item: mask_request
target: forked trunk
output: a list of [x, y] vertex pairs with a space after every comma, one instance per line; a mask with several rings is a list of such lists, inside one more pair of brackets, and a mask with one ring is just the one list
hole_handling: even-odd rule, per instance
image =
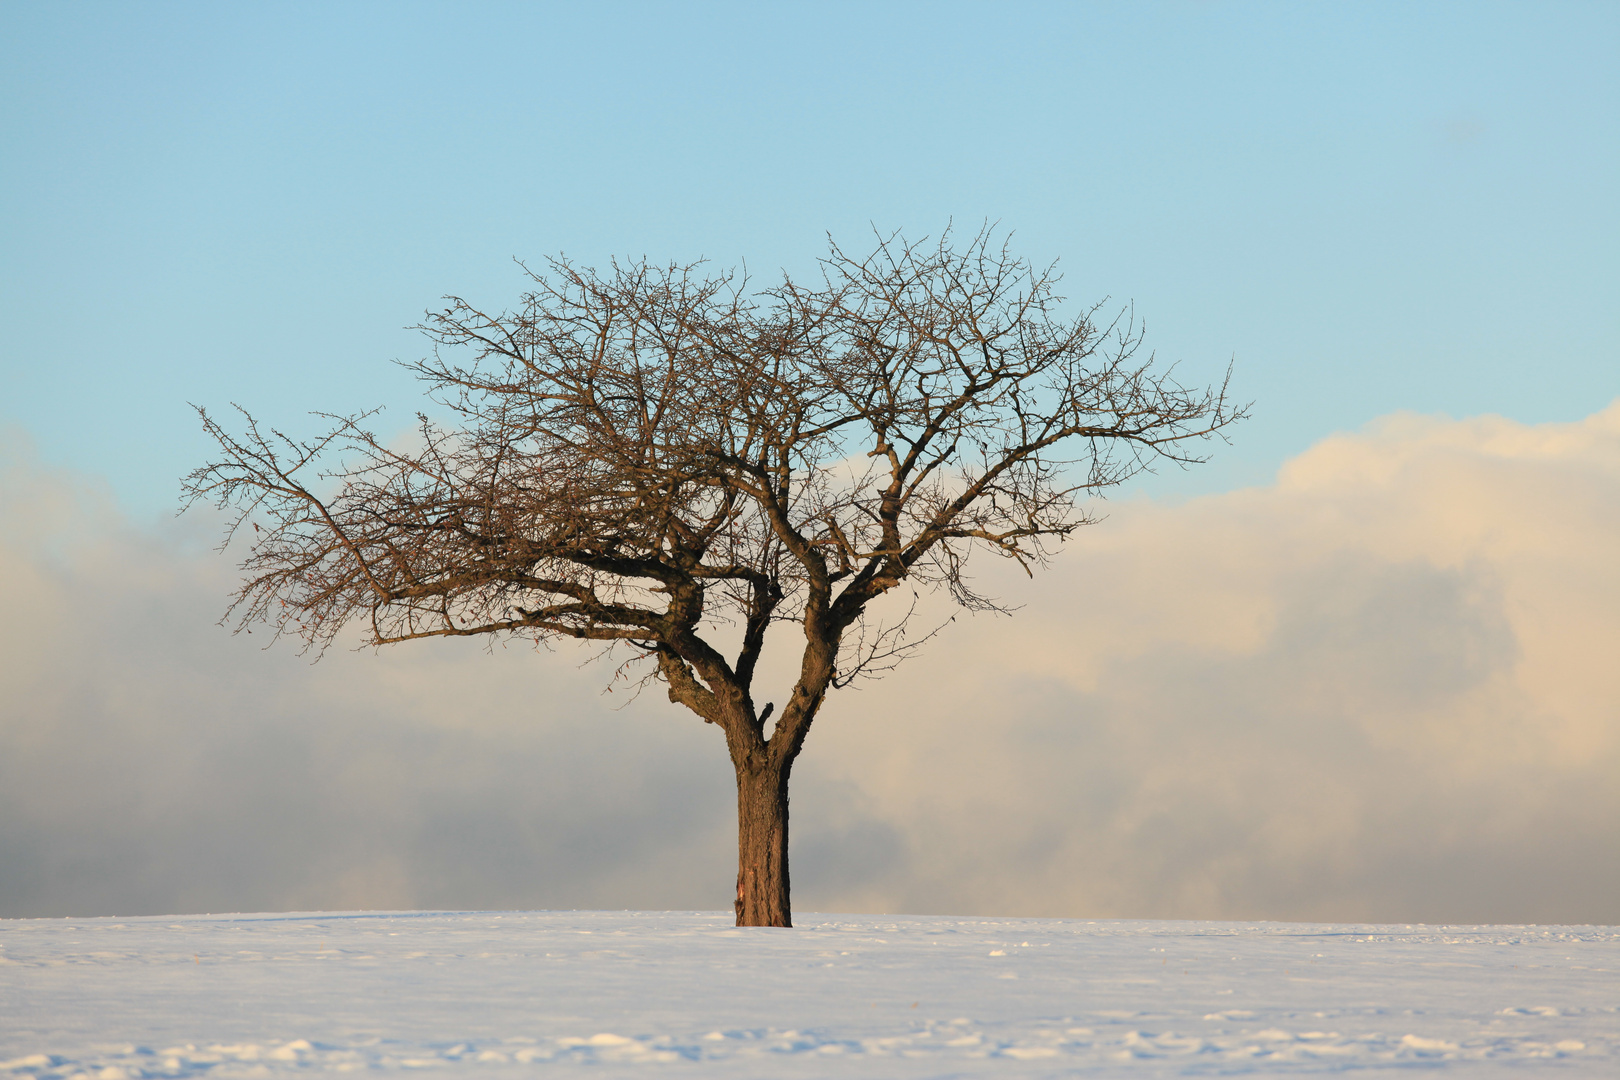
[[739, 870], [735, 906], [737, 926], [791, 927], [788, 857], [788, 768], [766, 765], [755, 769], [737, 766], [739, 846]]

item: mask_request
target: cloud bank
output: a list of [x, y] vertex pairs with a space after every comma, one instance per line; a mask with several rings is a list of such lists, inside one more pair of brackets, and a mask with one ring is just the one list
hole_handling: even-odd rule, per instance
[[[1117, 503], [1033, 582], [984, 565], [996, 593], [1024, 608], [1011, 618], [961, 617], [921, 656], [878, 684], [835, 696], [811, 737], [794, 777], [794, 883], [798, 909], [1049, 915], [1502, 922], [1620, 922], [1620, 513], [1620, 402], [1576, 424], [1396, 415], [1321, 442], [1283, 468], [1274, 484], [1176, 504]], [[0, 916], [367, 907], [727, 907], [734, 873], [733, 793], [719, 733], [650, 694], [626, 708], [601, 690], [608, 673], [574, 655], [434, 642], [307, 661], [214, 625], [234, 578], [228, 561], [207, 551], [207, 521], [144, 530], [120, 519], [88, 480], [45, 468], [9, 440], [0, 515]]]

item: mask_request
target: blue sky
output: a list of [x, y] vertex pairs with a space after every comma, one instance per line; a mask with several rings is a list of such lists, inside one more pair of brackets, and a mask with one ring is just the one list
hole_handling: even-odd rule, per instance
[[1281, 461], [1322, 436], [1397, 409], [1571, 421], [1602, 407], [1618, 392], [1620, 141], [1620, 9], [1610, 4], [1107, 4], [129, 5], [13, 3], [0, 12], [0, 198], [2, 421], [26, 429], [46, 460], [105, 475], [126, 506], [144, 516], [172, 508], [179, 479], [207, 450], [187, 405], [238, 402], [293, 426], [306, 410], [388, 405], [406, 425], [417, 391], [388, 361], [422, 351], [407, 326], [446, 292], [501, 306], [522, 287], [512, 260], [563, 252], [589, 263], [620, 255], [746, 263], [761, 279], [810, 268], [827, 231], [858, 247], [872, 224], [922, 234], [956, 222], [1001, 221], [1032, 259], [1061, 258], [1070, 297], [1134, 303], [1156, 350], [1202, 380], [1235, 359], [1237, 393], [1256, 402], [1254, 418], [1208, 468], [1147, 483], [1156, 494], [1214, 491], [1268, 480]]
[[[1018, 615], [959, 619], [916, 662], [825, 710], [794, 773], [794, 889], [799, 910], [1455, 922], [1620, 922], [1620, 810], [1620, 355], [1620, 5], [1606, 4], [53, 4], [0, 4], [0, 780], [0, 916], [358, 908], [726, 908], [736, 868], [733, 779], [716, 732], [649, 693], [627, 708], [581, 655], [440, 641], [308, 660], [215, 625], [238, 578], [206, 511], [170, 523], [182, 477], [209, 453], [190, 404], [242, 403], [276, 426], [309, 431], [308, 411], [389, 407], [379, 432], [410, 426], [418, 387], [388, 361], [422, 355], [412, 325], [447, 292], [500, 308], [522, 291], [515, 258], [745, 261], [759, 282], [812, 271], [828, 232], [858, 250], [873, 227], [925, 234], [997, 220], [1031, 260], [1061, 259], [1070, 298], [1133, 305], [1152, 347], [1193, 383], [1219, 378], [1228, 363], [1254, 414], [1203, 468], [1140, 480], [1036, 582], [977, 570]], [[796, 654], [771, 645], [765, 678], [789, 686]]]

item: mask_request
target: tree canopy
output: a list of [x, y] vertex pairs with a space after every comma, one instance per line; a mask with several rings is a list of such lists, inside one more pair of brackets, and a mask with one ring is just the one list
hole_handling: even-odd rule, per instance
[[[324, 437], [303, 441], [263, 427], [244, 411], [239, 432], [201, 414], [222, 453], [187, 478], [188, 495], [231, 507], [255, 531], [233, 610], [243, 626], [262, 621], [319, 649], [354, 624], [372, 645], [439, 636], [497, 635], [599, 641], [666, 687], [669, 698], [722, 729], [739, 779], [739, 923], [788, 926], [786, 778], [829, 691], [887, 668], [927, 637], [911, 627], [914, 606], [873, 603], [901, 583], [945, 588], [965, 608], [996, 608], [966, 570], [974, 550], [1012, 559], [1032, 573], [1090, 516], [1089, 500], [1153, 464], [1200, 462], [1202, 443], [1241, 417], [1222, 385], [1188, 389], [1142, 351], [1138, 325], [1099, 306], [1065, 315], [1054, 272], [1036, 270], [985, 229], [963, 243], [882, 238], [860, 258], [832, 245], [818, 280], [751, 291], [746, 277], [696, 264], [615, 263], [603, 272], [549, 259], [515, 310], [488, 311], [456, 296], [423, 323], [433, 355], [409, 366], [456, 422], [420, 421], [411, 445], [380, 439], [367, 427], [374, 414], [335, 418]], [[756, 706], [754, 677], [769, 628], [780, 623], [803, 631], [799, 673], [768, 733], [772, 705]]]

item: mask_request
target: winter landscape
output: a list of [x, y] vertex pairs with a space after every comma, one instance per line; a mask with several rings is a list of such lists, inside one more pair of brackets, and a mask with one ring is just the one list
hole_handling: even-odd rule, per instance
[[0, 1078], [114, 1080], [311, 1075], [957, 1078], [1385, 1074], [1620, 1078], [1620, 164], [1620, 4], [1472, 0], [807, 3], [75, 2], [0, 3]]
[[0, 922], [0, 1067], [14, 1077], [243, 1077], [353, 1070], [434, 1074], [791, 1077], [1127, 1076], [1272, 1074], [1419, 1069], [1477, 1076], [1524, 1074], [1612, 1077], [1620, 1060], [1620, 931], [1613, 927], [1435, 926], [804, 915], [795, 929], [737, 929], [728, 913], [586, 912], [367, 912]]

